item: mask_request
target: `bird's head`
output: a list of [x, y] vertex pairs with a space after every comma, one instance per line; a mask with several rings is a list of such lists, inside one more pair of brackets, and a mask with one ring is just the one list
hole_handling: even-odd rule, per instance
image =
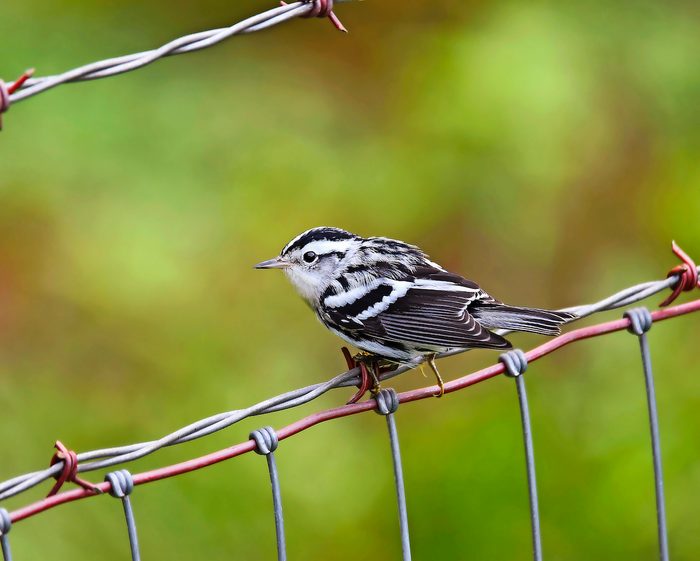
[[344, 268], [342, 264], [345, 258], [355, 253], [362, 241], [360, 237], [341, 229], [329, 227], [316, 227], [308, 230], [292, 239], [282, 250], [278, 257], [256, 264], [255, 269], [282, 269], [303, 298], [312, 305], [316, 304], [325, 290], [336, 278], [340, 270]]

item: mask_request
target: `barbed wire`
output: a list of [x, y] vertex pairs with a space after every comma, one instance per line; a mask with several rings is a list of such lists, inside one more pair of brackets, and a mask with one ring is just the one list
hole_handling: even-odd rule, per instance
[[[79, 453], [75, 455], [73, 471], [75, 475], [133, 461], [153, 453], [162, 448], [190, 442], [226, 428], [247, 418], [293, 408], [307, 403], [319, 397], [332, 389], [359, 385], [360, 379], [360, 368], [353, 368], [323, 383], [311, 385], [266, 399], [247, 408], [220, 413], [187, 425], [157, 440]], [[563, 310], [574, 313], [580, 319], [597, 312], [616, 309], [635, 303], [669, 288], [674, 288], [673, 294], [677, 296], [680, 290], [690, 290], [697, 285], [700, 271], [691, 260], [674, 242], [673, 250], [684, 263], [673, 269], [666, 279], [642, 283], [622, 290], [600, 301], [586, 305], [570, 307]], [[14, 496], [62, 473], [65, 469], [65, 462], [58, 462], [45, 469], [24, 474], [0, 483], [0, 501]], [[534, 360], [578, 338], [583, 338], [581, 333], [592, 328], [585, 328], [567, 333], [536, 348], [528, 356], [528, 360]], [[392, 378], [418, 366], [423, 360], [417, 360], [380, 375], [382, 381]], [[615, 325], [616, 330], [628, 326], [621, 320], [604, 325]], [[441, 354], [438, 358], [456, 355], [465, 350], [457, 350]], [[604, 327], [603, 331], [591, 330], [592, 336], [607, 332]], [[490, 378], [496, 370], [486, 369]], [[409, 392], [401, 396], [423, 395]], [[454, 387], [454, 381], [447, 383], [445, 387]], [[367, 401], [356, 405], [367, 408]], [[502, 373], [502, 365], [493, 367]], [[667, 316], [659, 315], [657, 319], [663, 319]], [[499, 330], [500, 335], [509, 331]], [[411, 401], [420, 397], [406, 399]]]
[[[8, 110], [11, 104], [27, 99], [62, 84], [99, 79], [132, 71], [150, 64], [162, 58], [192, 52], [210, 47], [238, 34], [246, 34], [261, 31], [299, 17], [328, 17], [335, 27], [344, 32], [348, 32], [333, 11], [334, 0], [301, 0], [264, 11], [225, 28], [219, 28], [190, 34], [171, 41], [155, 49], [107, 59], [87, 64], [59, 74], [40, 77], [31, 77], [35, 70], [29, 70], [14, 82], [6, 83], [0, 80], [0, 115]], [[335, 2], [348, 2], [353, 0], [335, 0]]]
[[[238, 456], [256, 450], [257, 442], [251, 439], [209, 454], [164, 467], [132, 475], [133, 485], [141, 485], [191, 472]], [[568, 332], [522, 354], [529, 364], [571, 343], [585, 339], [628, 329], [635, 322], [628, 316], [621, 319], [593, 325]], [[112, 482], [107, 481], [97, 484], [87, 484], [81, 481], [81, 488], [54, 494], [9, 513], [10, 522], [15, 523], [65, 503], [83, 499], [112, 491]], [[282, 441], [323, 422], [375, 410], [380, 406], [374, 397], [366, 401], [339, 407], [312, 414], [280, 429], [275, 432], [278, 441]], [[448, 382], [444, 386], [445, 393], [452, 393], [494, 377], [505, 372], [507, 367], [502, 361], [493, 365]], [[657, 322], [700, 311], [700, 299], [676, 306], [654, 311], [649, 314], [651, 321]], [[398, 403], [407, 403], [419, 400], [433, 398], [439, 386], [430, 386], [397, 394], [396, 399]], [[70, 469], [65, 480], [74, 481], [76, 469]], [[65, 468], [60, 472], [66, 472]]]

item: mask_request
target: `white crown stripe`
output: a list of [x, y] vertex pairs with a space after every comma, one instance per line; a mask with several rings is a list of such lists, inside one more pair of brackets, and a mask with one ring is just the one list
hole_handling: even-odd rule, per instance
[[307, 243], [302, 249], [302, 253], [312, 251], [318, 255], [323, 255], [334, 252], [343, 253], [347, 252], [353, 244], [353, 240], [336, 240], [332, 241], [328, 240], [318, 240]]

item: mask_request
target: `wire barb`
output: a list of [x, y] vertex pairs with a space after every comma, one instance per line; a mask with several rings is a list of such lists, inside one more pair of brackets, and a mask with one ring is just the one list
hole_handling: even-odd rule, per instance
[[[292, 390], [240, 409], [222, 412], [191, 423], [155, 440], [84, 452], [78, 455], [81, 472], [92, 471], [126, 463], [149, 455], [165, 447], [178, 445], [201, 438], [231, 426], [251, 416], [265, 414], [292, 408], [308, 403], [333, 389], [356, 386], [360, 383], [359, 370], [348, 364], [348, 370], [324, 382]], [[676, 283], [675, 277], [641, 283], [624, 289], [595, 303], [567, 308], [563, 311], [574, 312], [580, 319], [601, 311], [624, 307], [666, 290]], [[48, 468], [23, 474], [0, 482], [0, 501], [23, 492], [59, 474], [62, 466], [54, 465]], [[420, 363], [414, 362], [380, 373], [380, 380], [384, 381], [417, 367]], [[675, 308], [668, 308], [663, 312], [654, 312], [661, 317], [673, 317]], [[558, 345], [554, 340], [544, 344], [544, 348], [552, 349]], [[464, 351], [445, 352], [441, 357], [452, 356]], [[685, 304], [676, 308], [691, 310], [696, 304], [691, 304], [689, 309]], [[590, 328], [592, 332], [601, 333], [598, 329]], [[574, 332], [569, 332], [566, 336], [572, 336]], [[502, 329], [499, 334], [506, 334]], [[530, 363], [535, 357], [531, 355]]]
[[697, 287], [700, 287], [700, 281], [696, 264], [689, 256], [675, 241], [672, 241], [672, 252], [683, 262], [671, 269], [667, 275], [667, 278], [678, 277], [677, 282], [672, 286], [673, 292], [658, 306], [666, 307], [675, 301], [682, 291], [690, 291]]
[[10, 107], [12, 99], [11, 100], [11, 95], [25, 83], [34, 73], [34, 68], [25, 71], [19, 78], [9, 85], [8, 85], [2, 80], [0, 80], [0, 132], [3, 125], [2, 121], [2, 114], [8, 111]]
[[65, 482], [69, 481], [78, 485], [84, 489], [92, 492], [96, 494], [101, 494], [102, 492], [97, 486], [83, 479], [79, 478], [77, 474], [79, 465], [76, 452], [70, 450], [60, 441], [56, 441], [54, 447], [58, 450], [52, 457], [50, 463], [50, 467], [62, 462], [62, 469], [55, 477], [57, 481], [46, 497], [50, 497], [58, 493]]
[[3, 90], [3, 99], [2, 103], [6, 110], [10, 102], [18, 102], [53, 88], [62, 84], [103, 78], [129, 72], [148, 65], [164, 57], [187, 53], [207, 48], [219, 43], [235, 35], [246, 34], [263, 30], [293, 19], [315, 15], [319, 17], [328, 17], [339, 30], [347, 31], [332, 11], [333, 5], [332, 0], [298, 0], [254, 15], [227, 27], [203, 31], [180, 37], [154, 49], [93, 62], [58, 74], [34, 78], [23, 77], [18, 80], [8, 89]]
[[[311, 18], [315, 17], [324, 18], [328, 18], [336, 29], [348, 34], [348, 31], [333, 11], [334, 0], [305, 0], [305, 2], [310, 4], [314, 7], [309, 12], [301, 16], [303, 18]], [[283, 0], [279, 3], [284, 6], [289, 5]]]

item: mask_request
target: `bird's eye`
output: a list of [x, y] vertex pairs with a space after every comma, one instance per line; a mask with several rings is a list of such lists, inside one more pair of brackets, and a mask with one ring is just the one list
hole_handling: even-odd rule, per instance
[[306, 252], [303, 256], [303, 260], [307, 263], [313, 263], [317, 258], [317, 254], [312, 251], [308, 251], [310, 252]]

